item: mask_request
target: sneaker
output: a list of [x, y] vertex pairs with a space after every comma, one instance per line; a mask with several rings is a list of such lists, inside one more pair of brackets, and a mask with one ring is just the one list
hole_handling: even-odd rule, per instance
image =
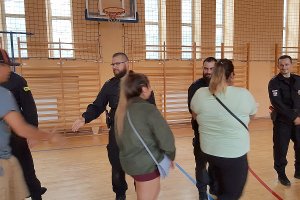
[[281, 175], [278, 175], [278, 179], [281, 184], [285, 186], [291, 186], [291, 182], [290, 181], [285, 174]]
[[117, 195], [115, 200], [126, 200], [126, 195]]

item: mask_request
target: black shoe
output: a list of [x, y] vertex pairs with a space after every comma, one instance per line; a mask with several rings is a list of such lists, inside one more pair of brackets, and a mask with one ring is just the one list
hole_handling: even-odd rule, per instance
[[209, 194], [216, 196], [218, 195], [217, 189], [213, 188], [210, 188], [209, 190]]
[[46, 193], [47, 189], [46, 187], [41, 187], [39, 194], [35, 194], [31, 195], [28, 197], [26, 198], [30, 198], [30, 196], [32, 200], [42, 200], [42, 195]]
[[199, 200], [208, 200], [208, 197], [206, 192], [199, 192]]
[[295, 178], [300, 179], [300, 171], [296, 171], [294, 175]]
[[117, 195], [115, 200], [126, 200], [126, 195]]
[[45, 194], [47, 190], [47, 188], [45, 187], [41, 187], [40, 194], [41, 192], [41, 195]]
[[291, 186], [291, 183], [285, 174], [281, 175], [278, 175], [278, 179], [281, 184], [285, 186]]
[[33, 197], [32, 195], [31, 200], [42, 200], [42, 197], [41, 196], [35, 197]]

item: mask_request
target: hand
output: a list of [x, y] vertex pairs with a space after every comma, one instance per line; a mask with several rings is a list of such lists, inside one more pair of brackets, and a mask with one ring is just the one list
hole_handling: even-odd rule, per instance
[[52, 139], [55, 144], [59, 140], [61, 140], [56, 137], [57, 133], [56, 135], [57, 126], [55, 126], [50, 132], [44, 131], [41, 132], [43, 133], [39, 133], [43, 135], [40, 139], [27, 139], [28, 146], [31, 148], [35, 146], [40, 143], [41, 143], [42, 140], [47, 140], [51, 142], [52, 142]]
[[50, 137], [48, 141], [51, 143], [53, 143], [57, 144], [62, 145], [66, 143], [66, 141], [65, 137], [64, 137], [60, 134], [56, 133], [57, 131], [57, 126], [55, 126], [50, 132]]
[[82, 117], [78, 119], [73, 123], [72, 127], [72, 131], [75, 132], [79, 130], [79, 128], [83, 127], [85, 124], [85, 119]]
[[294, 121], [295, 126], [296, 125], [300, 125], [300, 117], [297, 117]]
[[53, 134], [51, 138], [49, 140], [50, 143], [59, 144], [57, 145], [64, 146], [62, 145], [66, 144], [66, 139], [62, 134], [58, 134], [56, 133], [54, 134]]
[[27, 139], [27, 141], [29, 148], [31, 148], [35, 146], [39, 143], [40, 143], [40, 141], [35, 139]]
[[175, 169], [175, 161], [171, 161], [171, 166], [170, 164], [171, 169]]
[[193, 112], [192, 113], [192, 119], [195, 120], [197, 119], [197, 114]]

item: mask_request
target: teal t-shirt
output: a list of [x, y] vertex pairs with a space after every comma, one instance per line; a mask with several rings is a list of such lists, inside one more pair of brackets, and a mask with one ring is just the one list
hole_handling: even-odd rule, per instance
[[[197, 90], [191, 101], [191, 110], [197, 115], [196, 119], [199, 125], [200, 141], [202, 151], [207, 154], [220, 157], [231, 158], [237, 158], [247, 153], [250, 149], [250, 140], [248, 131], [221, 105], [209, 91], [207, 87]], [[256, 102], [250, 92], [246, 89], [232, 86], [227, 86], [225, 93], [220, 93], [216, 95], [236, 116], [248, 126], [250, 119], [250, 115], [254, 115], [257, 110]]]
[[18, 108], [15, 102], [15, 100], [11, 93], [6, 89], [0, 86], [0, 159], [7, 159], [11, 157], [11, 149], [9, 145], [11, 131], [9, 127], [6, 123], [3, 118], [5, 115], [11, 111], [18, 111]]

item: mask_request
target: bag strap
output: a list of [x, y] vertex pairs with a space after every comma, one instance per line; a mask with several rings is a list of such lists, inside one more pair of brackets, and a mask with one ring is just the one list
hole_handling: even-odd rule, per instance
[[153, 155], [148, 147], [145, 143], [143, 139], [142, 139], [140, 135], [135, 128], [131, 120], [130, 116], [129, 111], [126, 112], [129, 123], [135, 134], [136, 134], [138, 138], [141, 142], [151, 157], [155, 163], [156, 165], [160, 165], [159, 164]]
[[248, 128], [234, 113], [233, 114], [231, 110], [229, 110], [229, 108], [217, 97], [214, 93], [213, 95], [216, 99], [229, 113], [238, 121], [247, 129], [248, 132]]

